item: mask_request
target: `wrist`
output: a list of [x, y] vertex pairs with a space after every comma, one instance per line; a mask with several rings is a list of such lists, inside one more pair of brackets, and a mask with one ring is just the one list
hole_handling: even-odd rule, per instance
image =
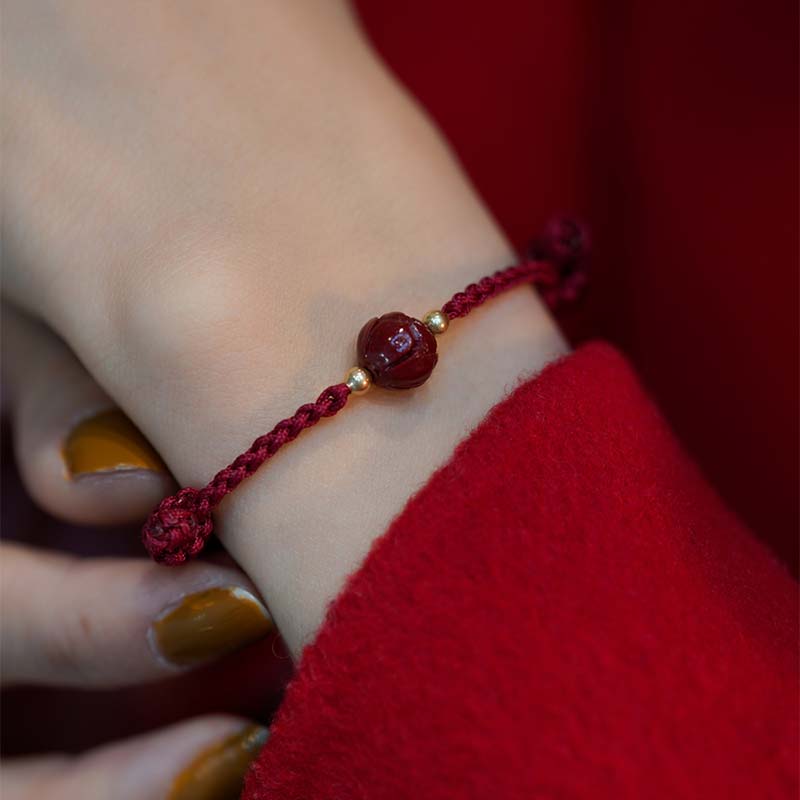
[[[519, 288], [473, 313], [467, 323], [457, 320], [440, 342], [440, 362], [430, 382], [411, 393], [374, 392], [363, 399], [353, 399], [334, 425], [323, 422], [312, 435], [302, 437], [251, 478], [218, 508], [216, 528], [226, 545], [258, 585], [294, 652], [318, 627], [326, 606], [364, 557], [372, 541], [384, 531], [410, 497], [522, 374], [534, 372], [565, 349], [559, 335], [530, 288]], [[498, 246], [497, 254], [464, 269], [474, 259], [455, 236], [446, 237], [454, 249], [441, 266], [436, 294], [420, 291], [412, 264], [433, 256], [420, 252], [408, 256], [402, 271], [384, 270], [357, 291], [350, 280], [316, 306], [317, 317], [297, 310], [308, 306], [286, 287], [292, 310], [276, 328], [274, 315], [262, 313], [269, 300], [253, 288], [229, 307], [239, 315], [227, 327], [238, 335], [252, 326], [252, 336], [226, 341], [206, 324], [202, 355], [195, 350], [181, 367], [175, 353], [166, 360], [175, 367], [169, 381], [183, 388], [166, 413], [163, 404], [153, 404], [155, 432], [149, 432], [182, 484], [199, 486], [275, 423], [329, 384], [338, 382], [355, 360], [354, 344], [357, 332], [369, 317], [398, 308], [419, 317], [488, 267], [507, 264], [506, 245], [498, 237], [484, 247]]]
[[216, 526], [226, 544], [262, 590], [292, 651], [297, 653], [321, 623], [325, 609], [363, 559], [373, 541], [384, 532], [408, 500], [449, 457], [457, 445], [522, 377], [538, 371], [550, 360], [566, 351], [562, 340], [546, 318], [537, 314], [538, 306], [532, 292], [522, 287], [472, 315], [468, 323], [456, 324], [440, 341], [440, 361], [428, 383], [410, 393], [372, 391], [366, 398], [353, 399], [335, 421], [321, 423], [312, 435], [301, 437], [238, 489], [235, 497], [222, 504]]
[[[182, 485], [201, 486], [256, 438], [331, 383], [339, 382], [355, 360], [355, 336], [368, 318], [396, 309], [418, 317], [488, 270], [511, 262], [510, 248], [463, 182], [450, 204], [424, 226], [408, 212], [394, 222], [402, 232], [380, 237], [348, 237], [322, 247], [315, 239], [296, 256], [303, 267], [294, 280], [265, 280], [257, 268], [258, 247], [193, 255], [179, 285], [148, 295], [119, 330], [117, 348], [126, 364], [139, 360], [139, 369], [122, 376], [140, 382], [146, 374], [155, 401], [135, 419], [153, 440]], [[312, 436], [303, 436], [250, 479], [218, 508], [216, 528], [225, 544], [260, 589], [292, 651], [296, 654], [321, 623], [325, 608], [410, 497], [449, 456], [455, 447], [522, 375], [535, 372], [566, 347], [533, 291], [522, 287], [476, 311], [467, 323], [456, 321], [441, 342], [441, 358], [432, 380], [411, 394], [375, 392], [352, 403], [334, 424], [321, 423]], [[163, 319], [168, 321], [168, 334], [154, 333]], [[374, 225], [385, 225], [376, 213]]]

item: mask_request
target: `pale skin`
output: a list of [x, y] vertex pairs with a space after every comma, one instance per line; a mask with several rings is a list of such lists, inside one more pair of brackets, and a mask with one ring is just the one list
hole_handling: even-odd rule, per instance
[[[347, 6], [330, 0], [291, 2], [185, 3], [29, 2], [9, 3], [4, 13], [3, 116], [4, 298], [23, 313], [6, 314], [6, 356], [13, 404], [38, 404], [39, 414], [17, 414], [16, 436], [38, 444], [20, 451], [21, 468], [40, 503], [72, 520], [91, 517], [102, 488], [65, 487], [57, 462], [60, 428], [86, 404], [116, 403], [144, 431], [181, 485], [201, 485], [260, 434], [341, 377], [353, 363], [354, 337], [367, 318], [397, 309], [419, 317], [471, 281], [511, 261], [514, 254], [435, 129], [375, 57]], [[183, 571], [118, 563], [110, 572], [87, 567], [96, 597], [107, 595], [102, 581], [130, 581], [130, 569], [149, 569], [167, 595], [181, 580], [243, 586], [262, 595], [294, 655], [315, 635], [330, 601], [414, 492], [447, 460], [457, 444], [515, 384], [567, 350], [560, 334], [532, 291], [521, 287], [458, 322], [440, 340], [440, 363], [428, 384], [410, 393], [371, 392], [296, 441], [222, 504], [216, 529], [243, 571], [205, 563]], [[46, 632], [3, 623], [3, 646], [17, 654], [5, 674], [43, 669], [35, 660]], [[126, 516], [136, 518], [173, 485], [158, 476], [147, 485], [116, 486]], [[25, 796], [37, 774], [34, 764], [4, 768], [10, 800]], [[81, 600], [52, 582], [40, 590], [57, 591], [66, 626]], [[4, 581], [4, 614], [27, 605]], [[143, 628], [152, 609], [128, 610], [133, 628]], [[42, 762], [41, 773], [58, 788], [60, 765]], [[130, 758], [160, 759], [158, 748], [132, 747]], [[137, 680], [158, 671], [139, 650]], [[45, 375], [30, 366], [46, 358], [57, 366]], [[101, 752], [81, 768], [107, 770]], [[65, 393], [58, 385], [66, 378], [83, 389]]]

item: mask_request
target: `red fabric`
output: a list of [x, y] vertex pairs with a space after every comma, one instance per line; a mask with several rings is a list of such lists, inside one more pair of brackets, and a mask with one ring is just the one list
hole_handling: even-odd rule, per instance
[[606, 345], [592, 345], [551, 367], [496, 408], [398, 518], [333, 607], [316, 642], [308, 648], [244, 793], [247, 800], [454, 798], [794, 798], [797, 790], [797, 584], [730, 514], [677, 445], [623, 360]]
[[555, 211], [575, 213], [590, 223], [593, 235], [593, 281], [584, 315], [567, 326], [574, 337], [604, 337], [626, 352], [686, 446], [733, 509], [796, 571], [798, 560], [798, 386], [798, 138], [798, 4], [793, 0], [766, 2], [639, 0], [605, 3], [592, 0], [471, 2], [467, 0], [406, 0], [402, 3], [358, 2], [358, 8], [379, 51], [441, 126], [480, 192], [513, 240], [520, 244]]

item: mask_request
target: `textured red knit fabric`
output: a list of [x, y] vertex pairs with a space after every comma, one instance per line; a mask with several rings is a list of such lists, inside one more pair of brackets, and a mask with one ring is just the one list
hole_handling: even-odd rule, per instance
[[797, 787], [797, 591], [786, 572], [729, 513], [678, 446], [621, 357], [605, 345], [592, 345], [544, 371], [495, 409], [397, 519], [332, 608], [317, 641], [307, 649], [272, 729], [271, 739], [249, 775], [246, 800], [525, 798], [795, 798]]

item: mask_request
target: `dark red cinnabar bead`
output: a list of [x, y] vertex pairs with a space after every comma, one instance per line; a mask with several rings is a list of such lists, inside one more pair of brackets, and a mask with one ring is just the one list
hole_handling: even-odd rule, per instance
[[419, 386], [429, 378], [438, 360], [436, 338], [423, 323], [400, 312], [390, 312], [367, 322], [359, 334], [357, 344], [358, 365], [371, 373], [375, 384], [384, 388], [407, 389]]

